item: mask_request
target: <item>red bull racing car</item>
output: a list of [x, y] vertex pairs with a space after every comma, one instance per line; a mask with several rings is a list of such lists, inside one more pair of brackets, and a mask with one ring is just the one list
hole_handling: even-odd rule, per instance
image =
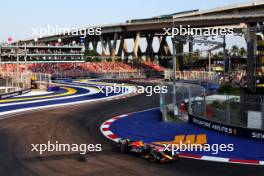
[[141, 141], [131, 141], [128, 139], [120, 139], [116, 147], [116, 151], [120, 153], [128, 153], [135, 154], [147, 159], [152, 162], [156, 162], [163, 163], [173, 161], [174, 161], [179, 157], [176, 155], [172, 156], [171, 152], [169, 151], [164, 151], [155, 146], [155, 145], [144, 143]]

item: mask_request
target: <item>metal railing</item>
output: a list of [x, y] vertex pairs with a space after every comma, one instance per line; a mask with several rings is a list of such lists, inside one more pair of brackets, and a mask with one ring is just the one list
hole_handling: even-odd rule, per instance
[[[199, 85], [188, 84], [182, 83], [177, 83], [176, 96], [177, 101], [176, 106], [178, 107], [173, 107], [172, 99], [173, 99], [172, 83], [169, 83], [168, 93], [160, 95], [160, 108], [163, 115], [163, 120], [176, 120], [185, 116], [188, 121], [188, 114], [207, 120], [214, 122], [220, 123], [226, 125], [251, 129], [255, 129], [264, 130], [264, 104], [262, 96], [254, 95], [243, 93], [239, 95], [233, 95], [217, 92], [211, 95], [206, 95], [206, 91], [204, 87]], [[177, 112], [177, 117], [174, 112], [176, 108]]]
[[[198, 116], [207, 120], [233, 126], [248, 128], [253, 129], [259, 129], [264, 130], [264, 103], [256, 100], [249, 100], [251, 98], [243, 99], [239, 96], [230, 95], [224, 94], [226, 95], [216, 95], [206, 96], [205, 98], [199, 97], [195, 97], [193, 102], [191, 102], [192, 110], [190, 113], [193, 115]], [[242, 95], [247, 97], [251, 95]]]
[[89, 78], [102, 78], [106, 79], [119, 78], [144, 78], [145, 76], [145, 74], [143, 72], [139, 71], [131, 72], [127, 71], [123, 71], [117, 72], [119, 71], [114, 71], [96, 72], [91, 72], [80, 70], [67, 70], [69, 71], [65, 71], [57, 72], [53, 73], [52, 76], [54, 78], [68, 78], [72, 77], [76, 78], [80, 78], [84, 77]]
[[5, 72], [0, 72], [0, 94], [3, 94], [18, 91], [28, 89], [31, 87], [31, 81], [30, 83], [31, 74], [29, 73], [23, 73]]
[[[215, 82], [219, 82], [219, 76], [218, 74], [214, 72], [198, 71], [177, 71], [176, 74], [176, 79], [181, 80], [198, 81], [206, 81]], [[166, 70], [165, 69], [164, 74], [165, 79], [172, 80], [173, 76], [173, 74], [172, 70]]]
[[[191, 112], [191, 103], [187, 103], [195, 100], [193, 98], [197, 96], [201, 96], [205, 95], [206, 91], [204, 87], [199, 85], [176, 82], [176, 95], [173, 94], [173, 83], [171, 82], [168, 83], [161, 83], [160, 86], [166, 86], [167, 88], [167, 93], [161, 93], [160, 96], [160, 107], [165, 121], [168, 120], [176, 114], [180, 116], [187, 115], [190, 110]], [[173, 100], [175, 95], [176, 97], [176, 107], [174, 107]], [[184, 109], [182, 109], [182, 105], [184, 105]]]
[[18, 91], [23, 90], [30, 89], [31, 87], [31, 80], [33, 77], [37, 85], [38, 83], [39, 88], [43, 89], [47, 88], [47, 86], [51, 84], [51, 76], [48, 74], [39, 73], [23, 72], [19, 73], [13, 72], [0, 72], [0, 94], [4, 94]]

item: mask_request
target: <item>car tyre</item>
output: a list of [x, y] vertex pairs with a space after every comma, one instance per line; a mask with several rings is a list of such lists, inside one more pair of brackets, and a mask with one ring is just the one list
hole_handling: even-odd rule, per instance
[[158, 154], [155, 152], [151, 152], [149, 155], [148, 160], [151, 162], [157, 162], [158, 160]]

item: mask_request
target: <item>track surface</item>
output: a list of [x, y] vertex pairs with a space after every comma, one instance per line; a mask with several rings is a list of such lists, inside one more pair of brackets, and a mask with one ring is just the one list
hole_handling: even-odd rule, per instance
[[[208, 175], [221, 176], [231, 175], [234, 176], [258, 176], [263, 175], [264, 171], [263, 167], [218, 163], [181, 159], [175, 163], [163, 164], [158, 164], [150, 163], [143, 159], [134, 156], [117, 154], [113, 152], [112, 147], [113, 143], [107, 140], [101, 133], [99, 127], [105, 120], [117, 115], [138, 111], [159, 106], [159, 100], [158, 96], [147, 97], [143, 95], [139, 95], [131, 98], [99, 103], [89, 103], [78, 106], [62, 107], [51, 110], [47, 110], [38, 112], [32, 112], [1, 120], [0, 123], [0, 175], [10, 176], [14, 175], [25, 176], [37, 175], [50, 176], [56, 175], [101, 176], [121, 176], [144, 175], [189, 176], [204, 176]], [[87, 153], [87, 162], [80, 162], [77, 160], [78, 154], [72, 153], [46, 153], [42, 156], [37, 153], [31, 152], [31, 143], [47, 143], [48, 140], [56, 142], [56, 140], [62, 143], [82, 143], [91, 144], [102, 143], [103, 152]]]

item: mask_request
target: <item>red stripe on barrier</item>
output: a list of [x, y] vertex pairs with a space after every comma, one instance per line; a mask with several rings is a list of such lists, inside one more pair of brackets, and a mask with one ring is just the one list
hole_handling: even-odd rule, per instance
[[107, 136], [110, 137], [108, 138], [114, 139], [118, 138], [118, 136], [114, 134], [111, 134]]
[[115, 117], [111, 118], [115, 120], [119, 119], [119, 117], [117, 116]]
[[104, 125], [108, 125], [112, 124], [112, 122], [105, 122]]
[[180, 157], [186, 157], [191, 158], [200, 159], [203, 157], [200, 155], [191, 154], [185, 153], [181, 153], [177, 155]]
[[102, 128], [103, 131], [110, 131], [110, 129], [108, 128]]
[[259, 161], [255, 160], [248, 160], [234, 159], [230, 159], [229, 162], [234, 163], [238, 163], [251, 164], [260, 164]]

